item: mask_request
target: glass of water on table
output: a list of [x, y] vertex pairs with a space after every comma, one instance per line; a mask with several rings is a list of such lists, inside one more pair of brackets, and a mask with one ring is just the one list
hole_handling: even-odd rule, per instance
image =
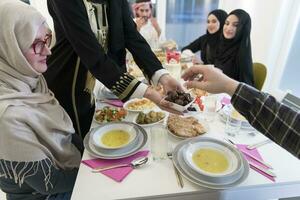
[[168, 137], [167, 130], [165, 126], [161, 124], [157, 124], [150, 128], [150, 145], [152, 157], [154, 161], [161, 160], [163, 160], [167, 158], [168, 146]]

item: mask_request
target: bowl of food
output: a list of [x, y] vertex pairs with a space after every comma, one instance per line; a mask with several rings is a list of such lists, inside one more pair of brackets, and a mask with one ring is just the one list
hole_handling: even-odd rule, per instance
[[135, 112], [139, 112], [147, 110], [151, 110], [151, 109], [155, 108], [156, 105], [151, 101], [149, 99], [143, 98], [141, 99], [135, 98], [126, 102], [122, 107], [128, 111]]
[[169, 91], [164, 99], [167, 101], [172, 102], [172, 106], [171, 107], [176, 110], [182, 112], [188, 109], [193, 103], [195, 99], [196, 98], [192, 97], [189, 93], [187, 93], [180, 91]]
[[104, 107], [100, 109], [97, 109], [95, 113], [94, 119], [97, 123], [112, 122], [117, 121], [121, 121], [126, 117], [127, 113], [127, 111], [123, 108], [119, 108], [107, 106]]
[[187, 164], [197, 172], [211, 176], [223, 176], [229, 174], [234, 171], [237, 167], [237, 159], [233, 153], [229, 151], [226, 147], [216, 144], [212, 143], [208, 144], [209, 143], [196, 143], [187, 147], [186, 151], [186, 155], [184, 157]]
[[118, 123], [108, 123], [94, 131], [91, 136], [92, 142], [95, 147], [107, 149], [119, 149], [128, 146], [136, 140], [138, 133], [138, 129], [134, 126], [132, 124], [128, 124], [120, 122]]
[[189, 140], [185, 147], [183, 153], [183, 161], [191, 171], [195, 172], [204, 181], [211, 182], [217, 184], [228, 184], [236, 181], [243, 175], [244, 171], [244, 167], [242, 155], [233, 147], [228, 144], [218, 140], [210, 138], [203, 137], [200, 139], [195, 138]]
[[165, 112], [157, 111], [149, 111], [151, 112], [143, 113], [145, 112], [140, 112], [135, 119], [134, 122], [141, 126], [150, 126], [161, 122], [165, 119], [166, 115], [166, 113]]

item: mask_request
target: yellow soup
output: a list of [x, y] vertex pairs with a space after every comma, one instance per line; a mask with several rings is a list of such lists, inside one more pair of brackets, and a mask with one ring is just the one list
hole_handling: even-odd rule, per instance
[[121, 130], [111, 130], [104, 134], [101, 140], [103, 144], [109, 147], [113, 147], [113, 148], [122, 146], [128, 143], [129, 141], [130, 136], [128, 132]]
[[229, 165], [228, 162], [227, 158], [222, 153], [218, 151], [213, 149], [203, 148], [204, 149], [200, 149], [195, 152], [194, 152], [192, 157], [193, 161], [196, 165], [198, 167], [203, 170], [207, 172], [214, 173], [221, 173], [227, 170]]

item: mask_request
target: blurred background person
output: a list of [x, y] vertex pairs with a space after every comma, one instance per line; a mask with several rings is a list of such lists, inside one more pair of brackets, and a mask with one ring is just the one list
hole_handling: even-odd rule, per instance
[[153, 8], [151, 2], [151, 0], [136, 0], [135, 4], [132, 5], [134, 16], [134, 21], [136, 22], [137, 28], [137, 29], [140, 33], [146, 40], [152, 49], [156, 49], [159, 47], [159, 43], [163, 41], [165, 39], [163, 35], [160, 27], [157, 21], [153, 16]]
[[195, 53], [199, 51], [201, 52], [201, 61], [195, 57], [194, 63], [213, 64], [215, 60], [216, 54], [217, 49], [220, 42], [221, 36], [223, 30], [223, 26], [227, 17], [227, 13], [223, 10], [219, 9], [217, 9], [212, 11], [208, 14], [207, 21], [207, 29], [206, 34], [204, 34], [188, 45], [182, 48], [182, 53], [185, 54], [190, 55], [194, 55], [191, 53]]
[[252, 86], [254, 85], [253, 72], [253, 68], [251, 46], [250, 34], [251, 30], [251, 19], [248, 13], [241, 9], [236, 9], [229, 14], [225, 22], [223, 29], [223, 33], [221, 39], [220, 44], [217, 50], [217, 54], [215, 60], [214, 65], [218, 68], [222, 70], [224, 74], [238, 81], [246, 83]]

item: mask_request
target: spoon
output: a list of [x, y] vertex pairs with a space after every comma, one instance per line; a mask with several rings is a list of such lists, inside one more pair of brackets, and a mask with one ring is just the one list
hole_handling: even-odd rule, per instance
[[132, 163], [124, 164], [120, 164], [108, 166], [102, 167], [97, 167], [92, 170], [92, 172], [96, 173], [99, 172], [104, 171], [110, 169], [118, 168], [123, 167], [127, 167], [129, 166], [133, 168], [137, 168], [147, 163], [148, 159], [148, 157], [140, 157], [135, 159], [134, 160], [130, 162]]

